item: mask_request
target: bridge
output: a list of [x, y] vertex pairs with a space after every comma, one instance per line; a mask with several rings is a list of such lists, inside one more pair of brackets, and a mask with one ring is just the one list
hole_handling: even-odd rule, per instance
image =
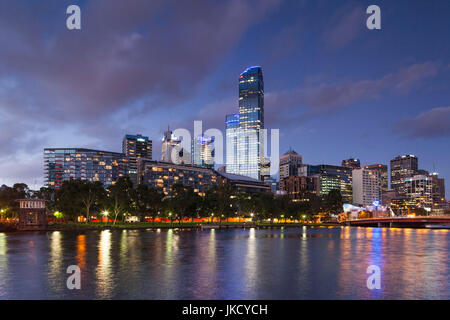
[[391, 217], [375, 218], [371, 218], [352, 220], [345, 221], [344, 223], [349, 226], [376, 227], [396, 227], [419, 228], [450, 228], [450, 216], [417, 216], [415, 217]]

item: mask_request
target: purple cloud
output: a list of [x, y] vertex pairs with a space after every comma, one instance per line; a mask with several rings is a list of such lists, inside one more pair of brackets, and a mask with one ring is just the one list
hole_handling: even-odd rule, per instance
[[[117, 114], [127, 113], [148, 114], [157, 109], [174, 107], [190, 98], [200, 84], [234, 46], [238, 43], [249, 27], [258, 22], [279, 5], [281, 0], [216, 1], [204, 0], [189, 2], [166, 0], [146, 1], [142, 0], [98, 0], [86, 2], [82, 7], [82, 31], [68, 31], [65, 26], [65, 10], [71, 1], [54, 1], [46, 6], [33, 3], [11, 2], [3, 3], [0, 12], [0, 121], [2, 127], [2, 143], [0, 147], [0, 159], [26, 147], [22, 142], [31, 141], [28, 137], [35, 131], [43, 132], [50, 127], [57, 129], [77, 128], [83, 134], [97, 134], [97, 139], [111, 137], [111, 129], [117, 129], [117, 125], [111, 124]], [[37, 144], [41, 148], [44, 140]]]
[[410, 138], [427, 138], [450, 137], [450, 107], [438, 107], [421, 113], [414, 118], [406, 119], [397, 122], [394, 126], [394, 130]]
[[[301, 119], [305, 119], [319, 115], [330, 114], [348, 106], [353, 103], [360, 101], [373, 99], [377, 98], [383, 94], [391, 92], [398, 93], [406, 93], [421, 84], [423, 80], [437, 75], [441, 64], [437, 62], [428, 61], [421, 64], [415, 64], [401, 69], [396, 72], [390, 73], [380, 78], [372, 80], [346, 81], [328, 82], [324, 81], [313, 84], [302, 85], [293, 90], [280, 92], [273, 92], [266, 94], [266, 105], [271, 106], [276, 106], [276, 108], [267, 107], [269, 113], [268, 118], [272, 118], [276, 122], [299, 121], [299, 118], [291, 116], [296, 112], [302, 111]], [[279, 118], [284, 114], [290, 114], [290, 119], [283, 119]]]

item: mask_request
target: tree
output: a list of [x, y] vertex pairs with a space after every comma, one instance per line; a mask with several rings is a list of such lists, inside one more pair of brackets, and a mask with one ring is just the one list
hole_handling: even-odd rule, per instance
[[32, 192], [32, 197], [35, 198], [46, 200], [46, 207], [49, 211], [53, 212], [55, 205], [55, 190], [52, 188], [42, 187], [38, 190]]
[[237, 209], [237, 204], [236, 197], [233, 186], [228, 183], [224, 183], [218, 186], [214, 186], [207, 190], [206, 195], [206, 201], [208, 202], [209, 208], [215, 214], [219, 217], [220, 221], [222, 221], [222, 217], [226, 217], [228, 223], [230, 215]]
[[81, 192], [81, 180], [77, 179], [77, 180], [64, 181], [60, 188], [55, 193], [55, 209], [63, 213], [63, 216], [69, 219], [74, 219], [83, 211], [84, 207], [83, 203], [80, 196]]
[[172, 191], [173, 195], [170, 200], [171, 206], [177, 214], [180, 219], [180, 223], [183, 222], [184, 217], [191, 217], [192, 220], [197, 213], [197, 208], [199, 207], [200, 201], [198, 194], [196, 194], [190, 186], [185, 186], [181, 184], [174, 184], [172, 187]]
[[88, 222], [90, 217], [91, 209], [96, 206], [98, 206], [103, 201], [106, 196], [106, 193], [102, 183], [97, 181], [96, 182], [84, 181], [79, 181], [79, 194], [80, 200], [84, 207], [86, 215], [86, 222]]
[[27, 185], [23, 183], [17, 183], [10, 187], [5, 186], [1, 188], [0, 195], [0, 210], [4, 210], [2, 214], [6, 217], [16, 217], [18, 213], [19, 208], [19, 204], [16, 200], [20, 199], [29, 198], [31, 193]]
[[336, 189], [333, 189], [325, 196], [324, 201], [324, 205], [327, 212], [333, 214], [338, 214], [342, 212], [343, 210], [343, 203], [342, 196], [340, 190]]
[[111, 185], [107, 190], [106, 207], [111, 211], [114, 217], [113, 226], [119, 216], [123, 220], [126, 214], [134, 211], [134, 207], [135, 191], [133, 188], [133, 184], [129, 177], [120, 177], [115, 184]]
[[165, 197], [154, 188], [151, 188], [143, 184], [139, 184], [136, 189], [136, 208], [139, 215], [141, 219], [148, 215], [152, 215], [152, 221], [154, 222], [157, 215], [162, 211], [163, 207], [163, 198]]

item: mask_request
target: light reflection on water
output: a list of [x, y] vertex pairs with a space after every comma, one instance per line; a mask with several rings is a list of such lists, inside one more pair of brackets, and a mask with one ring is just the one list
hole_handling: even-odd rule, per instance
[[[446, 230], [360, 228], [303, 228], [278, 229], [182, 230], [173, 229], [167, 230], [117, 231], [59, 232], [8, 234], [0, 233], [0, 299], [246, 299], [450, 299], [450, 285], [449, 274], [450, 232]], [[66, 268], [72, 264], [78, 264], [82, 273], [82, 289], [78, 291], [66, 289]], [[379, 265], [382, 275], [381, 290], [369, 290], [366, 285], [367, 275], [366, 270], [369, 265]]]

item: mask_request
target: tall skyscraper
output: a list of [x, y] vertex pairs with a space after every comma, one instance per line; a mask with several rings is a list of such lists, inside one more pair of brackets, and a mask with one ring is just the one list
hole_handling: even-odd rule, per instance
[[262, 175], [267, 175], [262, 171], [267, 171], [267, 160], [263, 159], [264, 153], [262, 130], [264, 127], [264, 84], [262, 70], [260, 66], [254, 66], [246, 69], [239, 77], [239, 115], [228, 115], [226, 120], [227, 136], [227, 162], [230, 161], [227, 165], [227, 172], [260, 179]]
[[391, 188], [398, 192], [400, 194], [405, 194], [406, 192], [404, 185], [406, 179], [412, 177], [418, 173], [418, 158], [413, 155], [402, 155], [404, 156], [399, 156], [390, 161], [391, 183]]
[[93, 182], [98, 181], [102, 183], [105, 187], [112, 185], [118, 178], [127, 174], [127, 157], [121, 153], [78, 148], [45, 148], [44, 154], [45, 186], [52, 188], [59, 189], [64, 181], [79, 179]]
[[373, 171], [380, 172], [381, 176], [381, 188], [382, 192], [388, 190], [388, 169], [387, 165], [379, 164], [374, 164], [372, 165], [368, 165], [364, 167], [364, 169]]
[[137, 175], [138, 165], [139, 159], [143, 158], [152, 159], [152, 141], [147, 137], [139, 134], [135, 135], [126, 134], [123, 140], [122, 148], [122, 152], [127, 156], [128, 160], [128, 175], [135, 186], [137, 183]]
[[161, 161], [173, 163], [178, 164], [191, 164], [192, 160], [190, 150], [189, 151], [182, 148], [181, 143], [182, 142], [180, 138], [175, 136], [170, 129], [164, 133], [164, 137], [162, 138], [161, 151]]
[[344, 167], [348, 167], [353, 169], [357, 169], [361, 168], [360, 163], [360, 159], [350, 158], [342, 161], [342, 166]]
[[352, 172], [353, 194], [353, 204], [361, 206], [371, 206], [375, 202], [381, 202], [382, 198], [381, 187], [381, 171], [372, 170], [364, 169], [354, 169]]
[[298, 153], [291, 149], [290, 150], [280, 157], [279, 172], [280, 181], [290, 176], [297, 176], [298, 174], [298, 169], [301, 164], [302, 166], [302, 156], [298, 154]]

